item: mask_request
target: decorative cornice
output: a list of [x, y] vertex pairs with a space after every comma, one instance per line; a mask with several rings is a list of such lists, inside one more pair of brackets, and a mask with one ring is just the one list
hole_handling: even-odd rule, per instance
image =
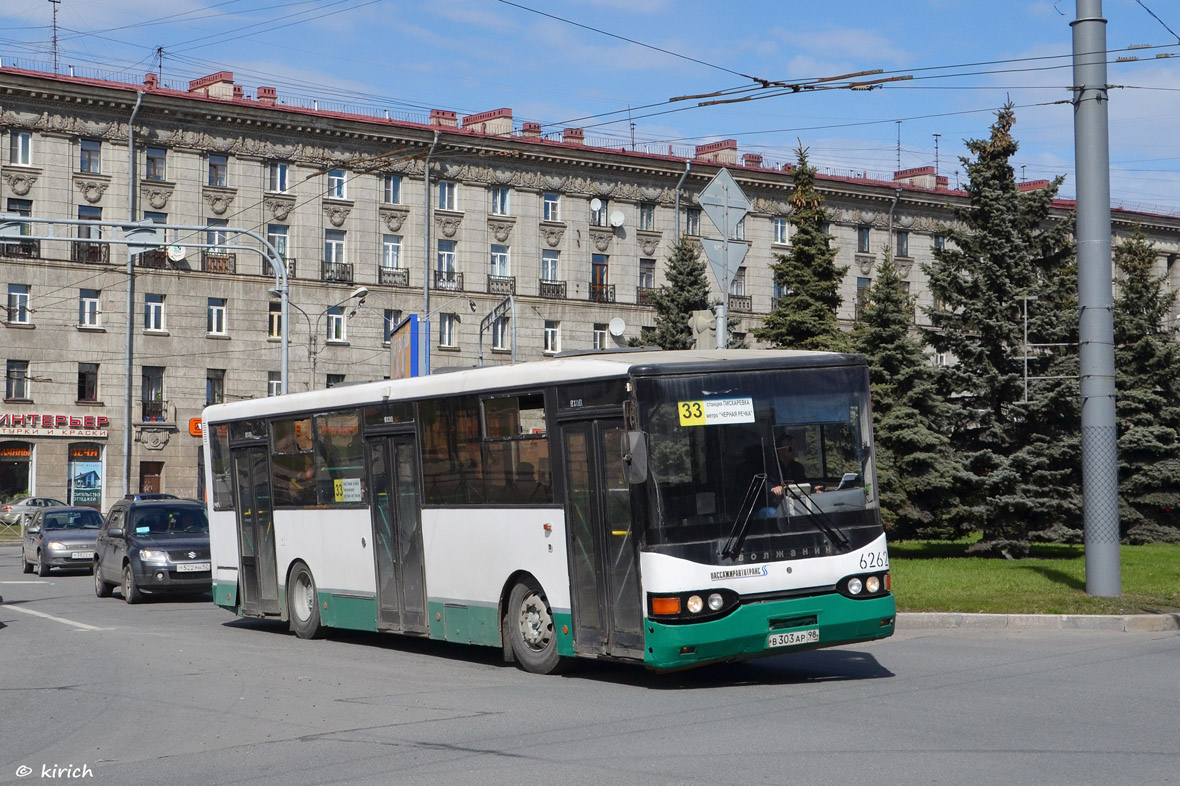
[[499, 217], [495, 219], [489, 219], [488, 224], [489, 230], [499, 243], [506, 243], [509, 239], [515, 222], [514, 218]]
[[18, 170], [8, 169], [3, 176], [5, 181], [8, 185], [10, 190], [17, 196], [25, 196], [30, 192], [31, 188], [37, 181], [40, 174], [40, 170]]
[[264, 198], [263, 204], [265, 213], [271, 216], [275, 220], [281, 222], [286, 221], [290, 213], [295, 208], [295, 201], [294, 196], [290, 197], [271, 195]]
[[442, 235], [448, 238], [453, 238], [457, 233], [460, 227], [463, 217], [463, 213], [447, 213], [435, 212], [435, 226]]
[[339, 227], [343, 226], [352, 209], [351, 205], [343, 205], [335, 203], [325, 202], [323, 205], [324, 214], [333, 227]]
[[141, 197], [155, 210], [163, 210], [167, 204], [174, 192], [174, 185], [162, 185], [158, 183], [154, 183], [150, 185], [146, 184], [141, 184]]
[[590, 238], [593, 245], [599, 252], [606, 252], [609, 248], [614, 235], [613, 231], [593, 228], [589, 231]]
[[110, 181], [109, 177], [100, 179], [90, 176], [76, 176], [74, 180], [75, 187], [81, 192], [84, 199], [88, 202], [92, 204], [98, 203], [110, 185]]
[[547, 245], [552, 248], [556, 248], [561, 242], [566, 228], [564, 224], [542, 223], [540, 227], [541, 232]]
[[395, 232], [400, 231], [409, 214], [409, 208], [381, 208], [380, 213], [381, 220], [390, 232]]
[[233, 202], [235, 197], [235, 192], [231, 191], [213, 190], [206, 187], [202, 195], [204, 201], [215, 215], [224, 215]]
[[646, 256], [650, 257], [655, 255], [659, 247], [662, 236], [660, 232], [644, 231], [636, 231], [636, 238], [642, 252]]

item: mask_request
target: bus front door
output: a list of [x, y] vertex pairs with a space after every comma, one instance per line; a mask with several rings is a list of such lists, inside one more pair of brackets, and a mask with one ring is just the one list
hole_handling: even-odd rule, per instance
[[620, 445], [624, 433], [622, 421], [613, 419], [565, 423], [562, 427], [565, 460], [570, 557], [571, 596], [576, 651], [588, 654], [643, 657], [642, 613], [637, 564], [637, 547], [633, 531], [628, 483], [623, 474]]
[[423, 549], [419, 497], [419, 475], [415, 438], [412, 434], [375, 437], [367, 442], [372, 524], [372, 538], [376, 573], [379, 629], [424, 634], [427, 629]]
[[271, 490], [266, 448], [251, 447], [244, 449], [235, 449], [232, 454], [235, 483], [235, 504], [239, 542], [239, 594], [242, 613], [248, 616], [262, 616], [266, 614], [279, 614], [281, 610], [279, 598]]

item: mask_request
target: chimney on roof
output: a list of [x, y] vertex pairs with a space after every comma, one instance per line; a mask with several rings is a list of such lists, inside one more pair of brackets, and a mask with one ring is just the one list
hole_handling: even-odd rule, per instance
[[466, 116], [463, 118], [462, 125], [463, 129], [490, 135], [510, 135], [512, 131], [513, 121], [511, 108], [498, 109]]
[[529, 138], [538, 138], [542, 136], [541, 124], [533, 122], [527, 122], [523, 124], [521, 133], [522, 137]]
[[762, 167], [763, 163], [763, 156], [759, 154], [747, 153], [742, 156], [744, 165], [748, 167]]
[[570, 144], [580, 145], [584, 145], [584, 130], [579, 128], [565, 128], [563, 131], [563, 142]]
[[276, 87], [260, 86], [257, 89], [257, 101], [263, 104], [274, 105], [277, 100], [277, 91]]
[[700, 145], [695, 148], [695, 158], [721, 164], [737, 164], [737, 141], [731, 139]]
[[430, 113], [430, 125], [454, 128], [458, 128], [457, 113], [452, 111], [436, 109], [432, 109]]
[[232, 91], [232, 96], [234, 100], [240, 100], [244, 98], [244, 92], [242, 86], [234, 85]]
[[233, 98], [233, 73], [228, 71], [222, 71], [217, 73], [191, 81], [189, 85], [189, 92], [217, 99], [229, 100]]
[[154, 89], [158, 88], [158, 75], [155, 73], [146, 73], [144, 76], [143, 84], [150, 89]]
[[937, 188], [938, 179], [935, 175], [935, 168], [930, 166], [895, 171], [893, 175], [894, 184], [903, 184], [932, 190]]

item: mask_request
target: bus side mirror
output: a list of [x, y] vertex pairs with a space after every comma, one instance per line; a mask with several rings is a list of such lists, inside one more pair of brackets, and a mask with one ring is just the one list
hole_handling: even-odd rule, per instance
[[648, 467], [646, 436], [643, 431], [626, 431], [622, 444], [622, 460], [625, 478], [629, 484], [637, 484], [642, 483], [647, 479]]

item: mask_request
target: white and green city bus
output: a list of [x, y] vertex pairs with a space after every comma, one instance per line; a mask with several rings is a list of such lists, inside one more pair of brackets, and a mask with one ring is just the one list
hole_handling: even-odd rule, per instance
[[[243, 616], [285, 618], [298, 637], [319, 637], [331, 628], [390, 632], [497, 647], [528, 671], [550, 673], [572, 657], [609, 658], [666, 670], [885, 638], [893, 633], [895, 608], [874, 472], [867, 367], [860, 356], [790, 351], [604, 352], [214, 405], [203, 412], [215, 603]], [[785, 476], [775, 445], [791, 436], [807, 479]]]

